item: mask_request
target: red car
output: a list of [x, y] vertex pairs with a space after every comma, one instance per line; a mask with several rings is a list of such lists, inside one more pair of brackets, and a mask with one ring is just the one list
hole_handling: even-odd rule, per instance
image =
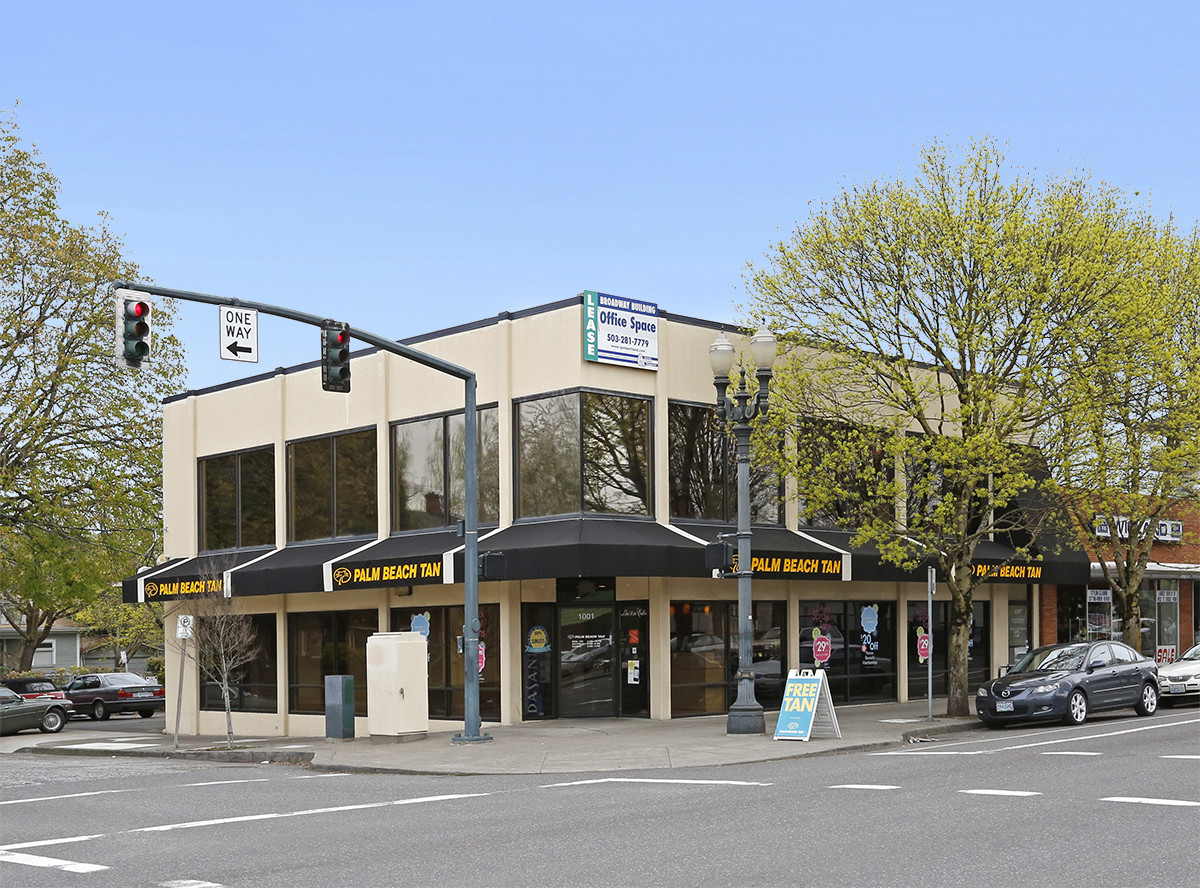
[[72, 713], [72, 706], [63, 692], [47, 678], [25, 677], [27, 678], [13, 678], [0, 680], [0, 684], [10, 689], [26, 700], [52, 700], [59, 701], [69, 717]]
[[165, 689], [158, 683], [135, 674], [121, 672], [88, 674], [76, 676], [65, 689], [65, 694], [79, 713], [85, 713], [94, 720], [108, 719], [113, 713], [135, 712], [143, 718], [149, 718], [159, 711], [165, 710]]

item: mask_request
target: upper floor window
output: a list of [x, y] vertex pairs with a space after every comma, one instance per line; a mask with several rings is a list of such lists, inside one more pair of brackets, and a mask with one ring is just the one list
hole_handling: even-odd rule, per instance
[[896, 494], [895, 459], [887, 447], [886, 434], [879, 429], [817, 419], [808, 419], [797, 422], [795, 444], [798, 471], [820, 481], [814, 485], [799, 485], [798, 510], [800, 523], [816, 527], [855, 529], [875, 517], [889, 522], [895, 520]]
[[289, 541], [299, 541], [374, 534], [378, 528], [377, 450], [375, 429], [366, 430], [295, 442], [288, 444]]
[[519, 402], [516, 406], [517, 518], [582, 512], [649, 515], [653, 514], [650, 432], [650, 402], [647, 398], [590, 392], [575, 392]]
[[[737, 519], [736, 481], [737, 475], [735, 442], [717, 421], [715, 407], [673, 403], [668, 406], [668, 442], [671, 464], [669, 479], [670, 513], [672, 518], [699, 519], [733, 522]], [[779, 471], [773, 466], [756, 462], [752, 455], [750, 470], [750, 506], [752, 523], [782, 524], [782, 486]]]
[[[465, 414], [459, 413], [399, 423], [393, 426], [391, 435], [392, 529], [398, 531], [455, 524], [465, 513]], [[480, 523], [496, 523], [499, 519], [499, 449], [498, 408], [488, 407], [477, 410], [477, 423], [478, 519]]]
[[275, 494], [274, 447], [198, 459], [200, 552], [275, 544]]

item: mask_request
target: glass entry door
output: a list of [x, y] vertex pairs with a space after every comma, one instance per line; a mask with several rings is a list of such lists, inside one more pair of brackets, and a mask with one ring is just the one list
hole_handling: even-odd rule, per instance
[[561, 717], [613, 717], [617, 716], [616, 683], [616, 659], [614, 652], [615, 607], [611, 605], [563, 606], [559, 608], [559, 704]]

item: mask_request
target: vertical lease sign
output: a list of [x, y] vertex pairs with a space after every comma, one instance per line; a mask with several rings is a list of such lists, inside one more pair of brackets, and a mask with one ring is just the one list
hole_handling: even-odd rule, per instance
[[584, 291], [583, 331], [584, 357], [588, 361], [621, 365], [653, 370], [658, 369], [658, 309], [656, 304], [614, 296], [593, 291]]

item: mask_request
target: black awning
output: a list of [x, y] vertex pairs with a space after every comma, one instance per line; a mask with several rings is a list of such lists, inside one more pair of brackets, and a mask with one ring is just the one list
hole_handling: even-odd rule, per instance
[[244, 566], [230, 572], [232, 594], [238, 597], [277, 594], [289, 594], [325, 591], [323, 577], [325, 564], [369, 543], [357, 540], [294, 545], [272, 551], [264, 557], [248, 562]]
[[[621, 576], [703, 577], [712, 575], [704, 567], [704, 544], [684, 534], [650, 520], [602, 517], [574, 517], [517, 524], [478, 539], [478, 553], [504, 552], [504, 579]], [[462, 570], [462, 552], [455, 552], [456, 577]]]
[[1032, 557], [1019, 557], [1013, 548], [996, 542], [984, 541], [977, 547], [973, 565], [976, 572], [990, 582], [1013, 583], [1048, 583], [1062, 585], [1086, 585], [1090, 576], [1090, 559], [1080, 548], [1065, 548], [1059, 552], [1044, 548]]
[[[752, 572], [755, 576], [767, 579], [783, 579], [839, 581], [849, 578], [846, 574], [850, 549], [826, 538], [821, 531], [793, 531], [777, 526], [756, 526], [751, 529]], [[722, 534], [728, 536], [736, 533], [736, 527], [725, 525], [678, 523], [678, 528], [707, 542], [715, 541]]]
[[188, 558], [175, 559], [122, 581], [122, 598], [124, 602], [134, 603], [208, 594], [224, 593], [224, 581], [226, 572], [272, 551], [267, 548], [201, 555]]
[[[463, 540], [454, 529], [442, 529], [431, 532], [415, 532], [390, 537], [351, 551], [326, 563], [323, 569], [323, 587], [326, 591], [446, 583], [454, 582], [455, 575], [446, 563], [448, 554], [463, 546]], [[461, 566], [461, 554], [457, 562]]]

